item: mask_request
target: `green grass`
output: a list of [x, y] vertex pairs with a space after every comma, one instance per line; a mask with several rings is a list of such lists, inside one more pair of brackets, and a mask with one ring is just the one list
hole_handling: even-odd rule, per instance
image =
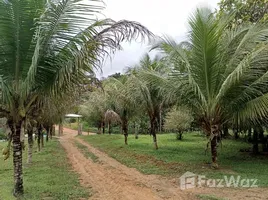
[[[24, 153], [24, 160], [23, 164], [24, 176], [24, 186], [25, 194], [23, 199], [28, 200], [40, 200], [44, 199], [55, 200], [74, 200], [84, 198], [88, 198], [90, 195], [85, 188], [81, 187], [78, 180], [78, 175], [71, 171], [71, 167], [69, 163], [63, 148], [58, 141], [54, 140], [45, 143], [45, 147], [41, 152], [37, 152], [33, 154], [33, 162], [31, 166], [28, 166], [25, 162], [26, 154], [26, 150]], [[0, 200], [11, 200], [16, 199], [12, 196], [13, 182], [13, 171], [12, 158], [10, 158], [5, 162], [1, 157], [0, 162]], [[0, 143], [0, 150], [6, 143]]]
[[196, 196], [201, 200], [224, 200], [226, 199], [216, 197], [211, 195], [207, 195], [201, 194]]
[[175, 140], [175, 134], [159, 134], [158, 136], [159, 150], [154, 150], [152, 139], [149, 135], [140, 135], [138, 140], [134, 139], [133, 135], [129, 135], [129, 145], [124, 145], [124, 135], [105, 135], [79, 136], [83, 139], [94, 146], [100, 149], [127, 166], [136, 168], [143, 173], [148, 174], [157, 174], [179, 178], [184, 172], [189, 171], [200, 175], [204, 175], [208, 178], [223, 178], [224, 175], [228, 175], [241, 176], [241, 178], [258, 179], [257, 186], [268, 186], [268, 158], [265, 156], [252, 157], [249, 153], [243, 153], [238, 150], [251, 147], [251, 145], [242, 141], [227, 140], [223, 140], [222, 145], [218, 150], [218, 162], [220, 166], [220, 169], [214, 170], [210, 168], [210, 151], [205, 156], [205, 150], [207, 142], [206, 138], [200, 134], [196, 133], [185, 133], [182, 141]]
[[82, 152], [85, 157], [89, 158], [94, 162], [98, 162], [98, 157], [94, 154], [90, 152], [86, 146], [78, 142], [75, 142], [76, 147]]

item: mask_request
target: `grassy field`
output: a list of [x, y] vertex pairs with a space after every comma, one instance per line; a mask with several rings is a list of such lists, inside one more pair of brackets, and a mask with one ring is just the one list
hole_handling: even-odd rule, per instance
[[180, 177], [184, 172], [189, 171], [201, 175], [206, 175], [207, 178], [223, 178], [224, 175], [228, 175], [241, 176], [241, 178], [258, 179], [257, 186], [268, 186], [268, 156], [262, 156], [254, 157], [247, 153], [243, 153], [238, 150], [251, 147], [251, 145], [241, 141], [227, 140], [223, 140], [222, 145], [218, 150], [219, 152], [218, 162], [220, 165], [220, 169], [214, 170], [210, 168], [210, 151], [205, 156], [205, 151], [207, 140], [205, 137], [198, 133], [186, 133], [182, 141], [175, 140], [175, 134], [159, 134], [158, 136], [159, 150], [154, 150], [151, 136], [147, 135], [140, 135], [138, 140], [134, 139], [133, 135], [129, 135], [129, 146], [124, 145], [124, 135], [106, 135], [78, 136], [80, 137], [89, 143], [105, 152], [122, 163], [130, 167], [134, 167], [146, 174], [157, 174], [174, 177]]
[[[33, 154], [33, 164], [29, 167], [25, 162], [24, 158], [24, 183], [25, 194], [23, 199], [28, 200], [40, 200], [44, 199], [55, 200], [74, 200], [84, 198], [90, 196], [86, 190], [79, 185], [78, 175], [71, 171], [71, 168], [63, 148], [61, 146], [58, 141], [55, 140], [45, 143], [45, 148], [41, 152], [37, 152]], [[13, 180], [13, 173], [12, 158], [11, 158], [4, 162], [2, 158], [0, 160], [0, 200], [11, 200], [16, 199], [12, 197]], [[0, 142], [0, 150], [5, 144]], [[26, 150], [23, 157], [26, 158]]]

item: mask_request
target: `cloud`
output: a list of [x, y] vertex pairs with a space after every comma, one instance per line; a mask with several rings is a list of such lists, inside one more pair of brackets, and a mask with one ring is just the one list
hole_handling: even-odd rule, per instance
[[[168, 35], [175, 38], [183, 38], [187, 32], [187, 21], [191, 13], [193, 13], [196, 8], [202, 6], [208, 6], [215, 9], [219, 0], [209, 0], [205, 1], [199, 0], [188, 0], [184, 1], [180, 0], [134, 0], [105, 0], [106, 8], [104, 11], [105, 16], [112, 19], [117, 20], [127, 19], [128, 20], [138, 21], [145, 26], [155, 34], [160, 35]], [[105, 63], [103, 69], [103, 74], [97, 73], [98, 77], [111, 75], [116, 72], [122, 72], [125, 67], [132, 66], [139, 61], [140, 57], [146, 52], [148, 51], [148, 44], [142, 44], [135, 42], [122, 44], [124, 50], [116, 52], [112, 58], [112, 62], [109, 58]]]

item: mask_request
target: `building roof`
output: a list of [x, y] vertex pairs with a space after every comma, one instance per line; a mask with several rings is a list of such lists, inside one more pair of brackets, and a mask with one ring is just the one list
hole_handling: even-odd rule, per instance
[[72, 114], [69, 114], [65, 115], [65, 117], [74, 118], [81, 118], [82, 116], [83, 115]]

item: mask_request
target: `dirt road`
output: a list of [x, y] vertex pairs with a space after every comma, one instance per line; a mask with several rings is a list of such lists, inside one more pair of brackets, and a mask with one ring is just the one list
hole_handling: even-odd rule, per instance
[[[135, 169], [129, 168], [91, 146], [79, 138], [75, 138], [77, 131], [64, 128], [64, 136], [61, 137], [60, 141], [66, 151], [74, 170], [80, 174], [81, 185], [92, 188], [94, 192], [93, 196], [89, 199], [114, 200], [156, 200], [167, 199], [186, 200], [196, 199], [194, 194], [183, 192], [177, 189], [172, 184], [169, 180], [166, 180], [154, 175], [143, 175]], [[99, 162], [94, 162], [83, 155], [74, 144], [74, 141], [77, 141], [88, 147], [89, 151], [95, 154], [98, 158]]]
[[[191, 200], [198, 199], [196, 195], [199, 194], [208, 194], [221, 197], [228, 199], [242, 200], [249, 199], [268, 199], [268, 192], [262, 189], [242, 190], [244, 191], [225, 188], [217, 189], [205, 188], [181, 191], [177, 181], [171, 180], [155, 175], [145, 175], [133, 168], [129, 168], [110, 157], [106, 154], [98, 150], [82, 140], [76, 137], [77, 131], [64, 128], [64, 135], [60, 139], [61, 144], [65, 149], [68, 157], [74, 169], [80, 176], [80, 181], [83, 186], [93, 189], [93, 196], [89, 199], [112, 200], [159, 200], [163, 199], [178, 200]], [[74, 144], [75, 141], [85, 145], [91, 153], [98, 157], [98, 162], [94, 162], [90, 159], [85, 157]]]

